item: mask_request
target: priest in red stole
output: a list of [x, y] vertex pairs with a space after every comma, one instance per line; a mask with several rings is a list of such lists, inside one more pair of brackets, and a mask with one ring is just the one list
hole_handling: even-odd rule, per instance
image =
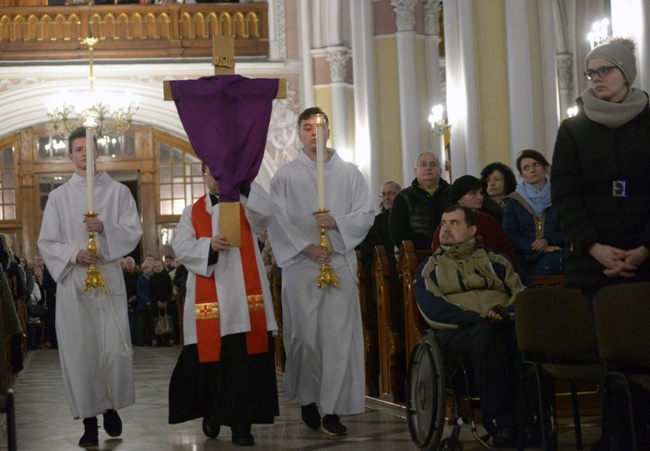
[[[278, 80], [250, 79], [234, 75], [171, 82], [171, 88], [181, 120], [196, 153], [204, 161], [202, 171], [209, 193], [184, 210], [172, 244], [176, 255], [189, 271], [183, 321], [184, 345], [171, 378], [169, 393], [169, 424], [203, 418], [203, 432], [210, 438], [217, 438], [221, 426], [230, 426], [235, 445], [254, 445], [251, 424], [270, 424], [279, 413], [272, 335], [277, 329], [270, 291], [263, 262], [257, 243], [257, 235], [265, 231], [271, 218], [272, 208], [268, 194], [254, 180], [263, 158], [273, 100], [277, 92]], [[233, 247], [229, 237], [220, 228], [220, 214], [238, 215], [240, 244]], [[240, 202], [237, 209], [220, 208], [220, 203]]]
[[188, 270], [188, 274], [183, 323], [184, 345], [171, 378], [169, 393], [169, 423], [174, 424], [203, 417], [203, 432], [210, 438], [218, 437], [221, 425], [231, 426], [233, 444], [250, 445], [255, 442], [251, 432], [251, 424], [271, 424], [279, 413], [272, 335], [277, 329], [270, 291], [256, 237], [266, 229], [270, 220], [272, 205], [266, 191], [255, 182], [240, 194], [241, 212], [241, 247], [231, 247], [228, 238], [219, 232], [219, 185], [203, 163], [203, 178], [210, 192], [184, 210], [172, 245], [176, 255]]

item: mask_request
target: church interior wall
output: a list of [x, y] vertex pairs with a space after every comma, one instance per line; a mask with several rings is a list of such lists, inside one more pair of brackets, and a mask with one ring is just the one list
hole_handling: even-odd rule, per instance
[[298, 0], [279, 0], [284, 1], [285, 27], [286, 58], [289, 60], [295, 60], [299, 59], [300, 52], [299, 45], [299, 26], [305, 26], [298, 20]]
[[[481, 137], [480, 141], [481, 149], [475, 149], [475, 156], [481, 159], [480, 168], [494, 161], [500, 161], [508, 164], [510, 160], [510, 152], [508, 110], [508, 81], [505, 40], [504, 5], [502, 0], [489, 0], [475, 3], [477, 62], [479, 86], [479, 98], [476, 104], [479, 109]], [[452, 140], [451, 147], [453, 153], [454, 146]], [[455, 177], [463, 175], [456, 173]], [[471, 174], [477, 176], [480, 174]]]
[[380, 172], [379, 181], [391, 180], [410, 183], [411, 179], [407, 181], [402, 180], [401, 140], [400, 121], [399, 86], [397, 67], [396, 40], [394, 36], [381, 36], [375, 38], [375, 53], [376, 57], [375, 66], [376, 86], [377, 96], [378, 146], [379, 154], [373, 157], [379, 158], [380, 164]]
[[416, 34], [415, 40], [416, 64], [414, 68], [416, 74], [418, 98], [418, 104], [413, 106], [417, 113], [420, 148], [418, 154], [422, 151], [432, 151], [431, 144], [431, 138], [432, 132], [428, 117], [431, 113], [432, 103], [432, 95], [429, 91], [428, 82], [427, 60], [425, 37], [423, 34]]
[[363, 156], [363, 152], [357, 152], [355, 147], [356, 143], [355, 137], [356, 133], [355, 118], [354, 86], [350, 84], [344, 86], [345, 94], [346, 124], [346, 135], [345, 140], [347, 144], [346, 149], [342, 149], [344, 159], [358, 165], [368, 166], [370, 161], [362, 161]]
[[[319, 86], [315, 86], [314, 91], [315, 105], [321, 108], [327, 115], [329, 120], [330, 130], [330, 138], [327, 143], [330, 148], [333, 144], [333, 139], [336, 132], [335, 127], [332, 120], [333, 116], [332, 100], [331, 93], [331, 89], [330, 85], [321, 85]], [[309, 106], [305, 106], [306, 109]]]

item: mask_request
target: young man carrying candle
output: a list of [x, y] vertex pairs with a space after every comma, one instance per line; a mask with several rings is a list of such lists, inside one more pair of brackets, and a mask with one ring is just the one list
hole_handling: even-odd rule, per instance
[[[298, 126], [303, 148], [297, 159], [282, 166], [271, 181], [271, 196], [275, 209], [275, 216], [269, 228], [269, 235], [277, 263], [282, 269], [283, 335], [286, 354], [284, 385], [288, 398], [298, 400], [302, 408], [302, 419], [310, 429], [321, 428], [320, 411], [325, 415], [321, 424], [327, 433], [338, 436], [347, 435], [347, 429], [337, 416], [364, 412], [364, 365], [362, 327], [357, 287], [357, 262], [354, 248], [364, 239], [373, 222], [374, 210], [366, 181], [355, 166], [341, 159], [334, 149], [325, 149], [324, 143], [318, 146], [317, 135], [321, 134], [326, 141], [329, 137], [328, 119], [320, 108], [308, 108], [299, 115]], [[330, 265], [338, 278], [338, 287], [333, 285], [318, 289], [317, 278], [323, 264]], [[321, 227], [326, 229], [330, 245], [327, 251], [319, 247]], [[322, 114], [325, 120], [324, 133], [317, 133], [316, 114]], [[317, 164], [319, 146], [324, 153], [322, 167]]]
[[[68, 182], [50, 192], [44, 213], [38, 245], [48, 269], [57, 284], [56, 329], [65, 390], [73, 418], [83, 418], [84, 433], [79, 442], [80, 447], [98, 446], [98, 424], [96, 415], [103, 414], [103, 426], [109, 436], [114, 437], [121, 435], [122, 425], [117, 410], [135, 403], [131, 344], [124, 279], [118, 262], [119, 258], [130, 253], [136, 246], [142, 235], [141, 223], [135, 202], [128, 188], [114, 180], [104, 172], [95, 172], [92, 180], [97, 196], [88, 197], [87, 170], [87, 146], [86, 129], [79, 127], [70, 134], [68, 146], [75, 172]], [[85, 282], [90, 264], [95, 265], [106, 283], [106, 289], [95, 288], [85, 291]], [[94, 232], [97, 249], [96, 255], [88, 250], [88, 232]], [[91, 210], [97, 214], [93, 217], [84, 217]], [[97, 149], [95, 141], [88, 149]]]

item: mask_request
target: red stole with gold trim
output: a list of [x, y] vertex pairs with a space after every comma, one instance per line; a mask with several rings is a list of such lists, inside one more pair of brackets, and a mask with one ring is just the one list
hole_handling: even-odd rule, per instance
[[[266, 320], [261, 283], [250, 226], [245, 215], [244, 207], [240, 205], [241, 243], [240, 253], [246, 291], [246, 298], [250, 317], [251, 331], [246, 333], [247, 350], [248, 354], [260, 354], [268, 351], [268, 341]], [[218, 297], [214, 275], [207, 277], [196, 274], [195, 305], [198, 353], [200, 362], [214, 362], [220, 360], [221, 344]], [[206, 195], [199, 198], [192, 208], [192, 221], [197, 238], [213, 237], [211, 215], [206, 212]]]

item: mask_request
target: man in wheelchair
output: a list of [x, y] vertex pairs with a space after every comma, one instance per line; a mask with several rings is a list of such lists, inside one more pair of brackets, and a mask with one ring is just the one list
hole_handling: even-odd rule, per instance
[[[531, 278], [506, 256], [476, 243], [474, 237], [477, 229], [474, 213], [467, 207], [455, 205], [448, 208], [442, 216], [440, 234], [441, 247], [416, 270], [414, 282], [414, 293], [420, 312], [432, 328], [441, 329], [437, 338], [443, 351], [452, 358], [468, 358], [481, 403], [483, 425], [492, 437], [494, 447], [511, 447], [517, 444], [518, 395], [520, 384], [521, 357], [517, 348], [514, 321], [514, 300], [517, 293], [533, 285]], [[525, 399], [531, 401], [525, 407], [525, 422], [524, 443], [528, 446], [541, 444], [541, 434], [536, 419], [538, 408], [537, 394], [533, 384], [525, 386]]]

